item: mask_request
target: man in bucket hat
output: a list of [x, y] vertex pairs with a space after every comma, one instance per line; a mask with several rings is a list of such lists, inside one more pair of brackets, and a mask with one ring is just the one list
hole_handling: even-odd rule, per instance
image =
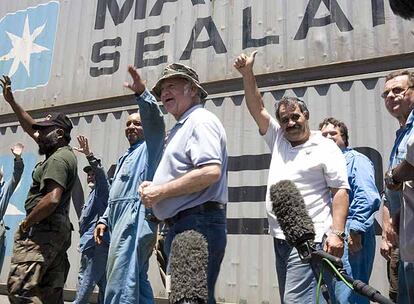
[[169, 65], [165, 68], [162, 76], [157, 82], [153, 89], [154, 94], [161, 100], [165, 108], [178, 121], [170, 131], [167, 139], [163, 156], [154, 176], [153, 182], [145, 181], [141, 184], [139, 191], [142, 199], [147, 207], [152, 207], [156, 217], [165, 221], [169, 228], [165, 243], [165, 251], [169, 254], [172, 241], [176, 235], [187, 230], [195, 230], [204, 235], [208, 244], [208, 304], [215, 303], [214, 294], [214, 289], [225, 250], [226, 242], [226, 203], [228, 198], [227, 187], [227, 161], [226, 138], [225, 130], [217, 117], [202, 107], [201, 103], [208, 95], [199, 82], [197, 72], [184, 65], [175, 63]]
[[11, 80], [5, 75], [1, 81], [4, 98], [11, 106], [25, 132], [29, 134], [37, 143], [39, 147], [39, 153], [46, 156], [45, 160], [36, 165], [32, 175], [33, 181], [25, 203], [26, 217], [21, 223], [16, 233], [9, 275], [7, 284], [10, 303], [63, 303], [63, 287], [70, 267], [66, 251], [70, 247], [72, 226], [69, 219], [69, 208], [71, 193], [77, 176], [77, 160], [69, 144], [72, 125], [68, 117], [61, 113], [49, 114], [45, 120], [36, 123], [33, 119], [20, 105], [15, 102], [11, 89]]

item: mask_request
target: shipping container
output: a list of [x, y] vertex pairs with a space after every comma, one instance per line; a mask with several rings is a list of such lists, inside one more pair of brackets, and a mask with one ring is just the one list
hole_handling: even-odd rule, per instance
[[[227, 131], [229, 163], [228, 245], [216, 289], [217, 300], [228, 303], [280, 303], [276, 275], [272, 236], [268, 235], [264, 200], [270, 156], [267, 148], [246, 108], [240, 76], [232, 66], [237, 54], [259, 50], [254, 67], [267, 110], [273, 114], [275, 101], [286, 95], [298, 96], [307, 102], [310, 112], [310, 125], [314, 130], [325, 117], [333, 116], [344, 121], [349, 127], [351, 145], [369, 156], [375, 165], [377, 186], [382, 190], [382, 179], [398, 124], [388, 113], [380, 96], [384, 85], [384, 76], [394, 70], [414, 67], [414, 24], [393, 15], [386, 0], [357, 1], [335, 0], [237, 0], [120, 0], [58, 1], [17, 0], [1, 2], [0, 7], [0, 72], [11, 76], [16, 100], [36, 118], [41, 118], [51, 111], [59, 110], [68, 114], [74, 125], [72, 136], [83, 135], [89, 137], [92, 150], [103, 159], [103, 163], [108, 171], [129, 146], [123, 132], [127, 114], [137, 111], [134, 96], [121, 85], [128, 80], [127, 69], [128, 63], [137, 66], [151, 88], [167, 63], [178, 61], [196, 68], [203, 85], [209, 93], [205, 106], [219, 117]], [[4, 220], [10, 228], [6, 235], [6, 257], [0, 274], [0, 284], [5, 284], [9, 268], [14, 231], [24, 216], [24, 201], [31, 182], [31, 172], [39, 157], [35, 143], [22, 130], [8, 104], [0, 99], [0, 163], [7, 179], [12, 172], [13, 160], [9, 146], [18, 141], [25, 145], [25, 169], [21, 183], [12, 198]], [[71, 210], [71, 219], [75, 227], [69, 252], [71, 267], [66, 286], [66, 290], [75, 290], [79, 266], [77, 213], [88, 191], [85, 174], [81, 170], [86, 163], [85, 157], [79, 154], [79, 178]], [[377, 251], [371, 285], [387, 294], [385, 261]], [[150, 278], [156, 298], [165, 298], [166, 294], [159, 277], [156, 261], [151, 257]], [[166, 115], [167, 130], [174, 125], [173, 117]]]

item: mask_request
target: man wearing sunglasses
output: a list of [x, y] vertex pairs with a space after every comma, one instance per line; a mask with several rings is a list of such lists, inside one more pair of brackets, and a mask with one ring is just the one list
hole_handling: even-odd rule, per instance
[[[390, 265], [395, 265], [397, 261], [393, 261], [399, 256], [394, 252], [398, 246], [404, 246], [405, 242], [410, 238], [410, 233], [403, 228], [403, 222], [399, 225], [401, 219], [405, 219], [410, 210], [407, 206], [407, 199], [402, 197], [401, 188], [393, 177], [393, 169], [405, 159], [407, 152], [407, 143], [410, 136], [414, 134], [413, 121], [414, 123], [414, 93], [413, 89], [414, 83], [414, 73], [407, 71], [394, 72], [386, 76], [384, 91], [381, 96], [384, 100], [385, 106], [389, 113], [398, 121], [400, 128], [397, 130], [394, 145], [389, 158], [389, 169], [386, 174], [385, 180], [387, 187], [384, 197], [383, 226], [383, 239], [381, 247], [381, 253], [387, 260], [391, 260]], [[400, 253], [398, 271], [398, 303], [408, 303], [408, 286], [414, 286], [414, 274], [413, 263], [409, 263], [408, 257], [403, 252]], [[394, 273], [392, 269], [390, 273]]]

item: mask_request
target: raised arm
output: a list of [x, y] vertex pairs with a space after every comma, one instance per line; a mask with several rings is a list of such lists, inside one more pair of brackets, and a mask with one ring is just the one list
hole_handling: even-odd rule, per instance
[[21, 156], [24, 146], [18, 143], [11, 148], [12, 153], [14, 156], [14, 169], [12, 178], [4, 184], [2, 194], [0, 198], [0, 219], [3, 219], [3, 217], [6, 212], [9, 201], [11, 197], [21, 178], [23, 171], [24, 167], [23, 160]]
[[152, 180], [156, 168], [161, 158], [164, 143], [165, 133], [165, 126], [163, 117], [156, 100], [154, 96], [147, 90], [144, 82], [136, 68], [129, 66], [128, 71], [132, 78], [133, 82], [131, 83], [125, 83], [124, 86], [135, 92], [136, 96], [145, 137], [145, 139], [148, 151], [148, 165], [147, 176], [144, 177], [145, 180]]
[[[95, 191], [95, 195], [101, 198], [108, 198], [109, 192], [109, 184], [108, 180], [107, 175], [104, 168], [101, 163], [100, 159], [96, 158], [90, 149], [87, 137], [81, 135], [77, 137], [78, 142], [80, 147], [74, 147], [73, 149], [78, 152], [84, 154], [95, 175], [95, 180], [96, 184]], [[97, 200], [101, 202], [103, 200]]]
[[2, 87], [3, 95], [5, 99], [9, 104], [13, 110], [17, 117], [24, 131], [30, 135], [36, 141], [35, 135], [35, 131], [32, 127], [35, 121], [19, 104], [15, 101], [11, 88], [11, 81], [9, 77], [3, 75], [3, 79], [0, 79], [0, 86]]
[[245, 53], [238, 56], [234, 63], [234, 67], [239, 71], [243, 78], [243, 82], [245, 93], [245, 97], [247, 106], [250, 113], [256, 122], [262, 135], [266, 133], [269, 126], [270, 119], [270, 115], [267, 111], [264, 106], [263, 100], [257, 86], [256, 79], [253, 72], [253, 68], [255, 57], [258, 51], [254, 51], [249, 57]]

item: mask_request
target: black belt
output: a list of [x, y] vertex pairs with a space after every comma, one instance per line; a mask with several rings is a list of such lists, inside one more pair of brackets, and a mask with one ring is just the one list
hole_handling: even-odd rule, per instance
[[179, 212], [174, 216], [163, 221], [170, 227], [181, 219], [191, 214], [208, 211], [222, 210], [225, 209], [225, 204], [213, 201], [208, 201], [204, 203], [191, 208], [186, 209]]

